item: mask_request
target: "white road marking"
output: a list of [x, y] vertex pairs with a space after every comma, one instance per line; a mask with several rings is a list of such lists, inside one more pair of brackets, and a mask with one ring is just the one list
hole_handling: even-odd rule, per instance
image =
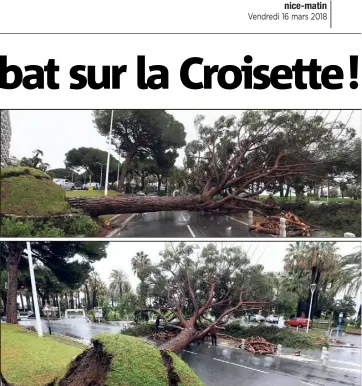
[[190, 226], [191, 225], [187, 225], [188, 228], [193, 238], [197, 237], [196, 236], [192, 230]]
[[197, 353], [186, 350], [182, 350], [185, 352], [192, 354], [197, 355]]
[[333, 362], [343, 364], [347, 364], [352, 366], [361, 367], [360, 365], [352, 362], [343, 361], [333, 360], [330, 359], [329, 362]]
[[229, 218], [235, 221], [243, 224], [244, 225], [248, 226], [249, 227], [248, 223], [246, 223], [231, 216], [226, 216]]
[[217, 358], [213, 358], [213, 360], [219, 361], [225, 363], [233, 365], [244, 368], [258, 372], [266, 374], [268, 374], [268, 372], [267, 372], [253, 368], [245, 366], [235, 363], [222, 360]]
[[312, 383], [301, 381], [302, 384], [310, 385], [315, 386], [319, 384]]
[[360, 374], [361, 371], [359, 369], [355, 369], [345, 368], [332, 366], [328, 366], [328, 368], [330, 368], [344, 371], [349, 372], [356, 373]]

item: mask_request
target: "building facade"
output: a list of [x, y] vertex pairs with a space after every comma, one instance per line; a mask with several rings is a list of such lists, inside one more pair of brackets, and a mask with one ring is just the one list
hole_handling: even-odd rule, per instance
[[12, 133], [11, 128], [10, 115], [8, 110], [0, 110], [1, 116], [0, 114], [0, 118], [1, 150], [1, 167], [5, 167], [5, 166], [9, 165], [10, 156], [9, 151], [10, 151], [11, 135]]

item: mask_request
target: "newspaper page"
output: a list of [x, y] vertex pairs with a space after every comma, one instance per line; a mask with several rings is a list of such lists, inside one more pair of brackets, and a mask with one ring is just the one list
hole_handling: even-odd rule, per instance
[[361, 0], [296, 1], [276, 0], [234, 1], [147, 1], [85, 0], [55, 2], [1, 1], [0, 15], [1, 231], [0, 281], [1, 353], [0, 385], [148, 386], [187, 385], [322, 386], [361, 385], [361, 115], [362, 99], [360, 82], [362, 41]]

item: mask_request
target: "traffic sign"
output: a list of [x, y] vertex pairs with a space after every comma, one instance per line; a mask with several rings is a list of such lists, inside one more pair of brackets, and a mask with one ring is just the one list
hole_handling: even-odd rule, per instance
[[98, 318], [103, 318], [103, 312], [102, 308], [96, 308], [94, 309], [95, 311], [95, 317]]

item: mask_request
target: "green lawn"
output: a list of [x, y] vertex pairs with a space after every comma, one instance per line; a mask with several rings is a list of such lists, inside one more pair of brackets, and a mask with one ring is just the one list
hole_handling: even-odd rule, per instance
[[[74, 190], [72, 191], [66, 191], [66, 195], [67, 197], [84, 196], [104, 196], [104, 190]], [[109, 189], [108, 194], [108, 196], [113, 196], [119, 194], [119, 192], [115, 191], [110, 191]]]
[[66, 338], [51, 336], [38, 337], [36, 333], [26, 331], [23, 326], [7, 324], [2, 323], [0, 327], [1, 329], [1, 371], [7, 382], [18, 386], [27, 385], [37, 385], [42, 386], [48, 384], [53, 380], [64, 375], [71, 360], [75, 356], [81, 353], [82, 349], [80, 344], [73, 346], [72, 341]]

